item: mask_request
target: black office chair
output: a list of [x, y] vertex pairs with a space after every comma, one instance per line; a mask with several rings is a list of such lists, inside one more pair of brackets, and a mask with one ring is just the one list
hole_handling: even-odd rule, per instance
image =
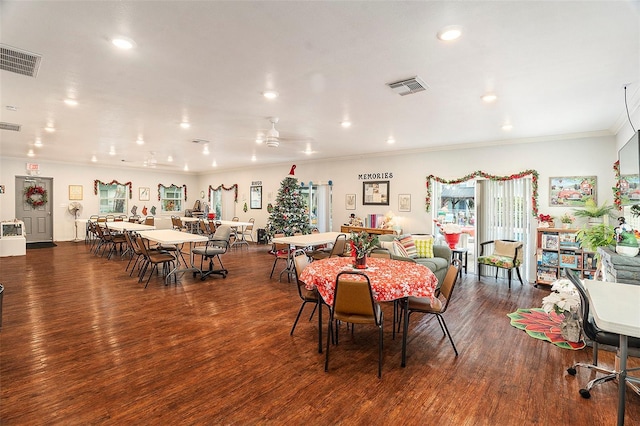
[[[201, 280], [205, 280], [209, 275], [214, 274], [220, 275], [225, 279], [229, 271], [224, 266], [220, 257], [220, 255], [226, 253], [230, 245], [230, 240], [231, 228], [228, 226], [219, 226], [214, 234], [208, 240], [205, 245], [197, 246], [192, 249], [193, 254], [197, 254], [202, 256], [201, 263], [201, 270], [202, 268], [203, 259], [209, 259], [209, 270], [202, 270]], [[220, 265], [220, 269], [214, 269], [214, 259], [217, 259]]]
[[[601, 344], [617, 347], [619, 346], [619, 335], [615, 333], [605, 332], [598, 328], [590, 314], [590, 306], [585, 286], [577, 276], [575, 271], [567, 268], [565, 273], [569, 279], [574, 285], [578, 291], [581, 301], [581, 309], [583, 333], [587, 338], [593, 342], [593, 364], [580, 363], [576, 363], [566, 370], [571, 375], [576, 375], [578, 366], [606, 374], [603, 376], [592, 380], [583, 388], [579, 390], [580, 395], [586, 399], [591, 397], [590, 391], [594, 386], [617, 379], [620, 372], [615, 370], [608, 369], [598, 366], [598, 345]], [[636, 348], [640, 348], [640, 339], [632, 337], [628, 337], [628, 347]], [[626, 382], [636, 393], [640, 395], [640, 388], [634, 384]], [[628, 372], [633, 371], [640, 370], [640, 368], [627, 369]]]

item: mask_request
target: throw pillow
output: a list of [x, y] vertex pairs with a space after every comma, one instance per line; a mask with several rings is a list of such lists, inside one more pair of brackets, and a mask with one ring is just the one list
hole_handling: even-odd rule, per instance
[[433, 246], [434, 242], [433, 238], [429, 238], [427, 239], [415, 239], [414, 242], [417, 253], [418, 258], [434, 258]]
[[508, 257], [513, 258], [515, 254], [516, 247], [520, 245], [520, 242], [507, 242], [499, 240], [495, 240], [495, 249], [493, 254], [496, 256], [504, 256]]
[[382, 248], [386, 249], [393, 255], [399, 255], [396, 251], [394, 241], [381, 241], [380, 244]]
[[408, 259], [409, 255], [405, 248], [401, 243], [400, 241], [394, 239], [393, 243], [395, 250], [396, 256], [407, 257]]
[[399, 240], [401, 244], [405, 249], [408, 255], [407, 257], [414, 259], [418, 257], [414, 241], [411, 235], [407, 235], [409, 236], [404, 236], [399, 239]]

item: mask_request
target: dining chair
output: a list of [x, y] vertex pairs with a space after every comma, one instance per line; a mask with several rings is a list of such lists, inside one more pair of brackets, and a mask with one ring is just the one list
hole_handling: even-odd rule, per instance
[[155, 217], [153, 216], [146, 216], [144, 223], [146, 225], [155, 226]]
[[142, 257], [144, 260], [144, 255], [141, 249], [138, 245], [136, 239], [138, 235], [131, 231], [125, 231], [124, 233], [125, 239], [127, 243], [130, 256], [129, 261], [125, 269], [126, 272], [133, 261], [134, 261], [132, 268], [130, 272], [131, 277], [139, 261]]
[[213, 234], [214, 234], [217, 228], [217, 226], [215, 220], [211, 219], [208, 219], [208, 225], [210, 229], [210, 233]]
[[[327, 306], [315, 287], [311, 290], [307, 289], [305, 283], [298, 278], [301, 276], [303, 270], [310, 264], [310, 260], [306, 255], [305, 251], [301, 249], [298, 249], [293, 252], [292, 258], [295, 266], [294, 271], [299, 296], [302, 302], [291, 330], [290, 334], [292, 337], [303, 310], [307, 303], [313, 303], [314, 307], [309, 318], [309, 322], [313, 318], [319, 303], [321, 306]], [[319, 317], [318, 327], [320, 342], [322, 338], [322, 325], [320, 320], [321, 316], [319, 312], [318, 318]]]
[[[237, 240], [238, 236], [238, 227], [236, 226], [232, 226], [231, 229], [231, 235], [234, 239], [234, 241]], [[239, 222], [239, 217], [235, 216], [232, 219], [233, 222]]]
[[[577, 373], [577, 367], [585, 368], [604, 374], [604, 376], [597, 377], [587, 383], [586, 387], [579, 390], [580, 395], [586, 399], [591, 397], [590, 391], [594, 386], [614, 380], [618, 379], [620, 372], [615, 369], [609, 369], [602, 366], [598, 365], [598, 352], [600, 344], [616, 348], [619, 348], [620, 338], [619, 334], [603, 331], [596, 325], [590, 312], [590, 302], [588, 297], [586, 288], [573, 269], [565, 268], [566, 274], [569, 279], [576, 288], [578, 292], [581, 302], [580, 306], [582, 321], [582, 330], [584, 334], [592, 343], [592, 364], [577, 362], [567, 369], [568, 373], [574, 377]], [[636, 338], [629, 336], [627, 342], [628, 347], [633, 348], [640, 348], [640, 338]], [[640, 395], [640, 387], [633, 383], [629, 382], [626, 384], [636, 393]], [[627, 369], [627, 371], [638, 371], [640, 368]]]
[[391, 254], [389, 250], [385, 248], [377, 248], [375, 249], [370, 252], [369, 257], [374, 258], [378, 258], [391, 259]]
[[210, 237], [212, 234], [209, 224], [206, 219], [204, 219], [200, 218], [198, 222], [198, 229], [200, 234], [205, 235]]
[[131, 223], [139, 223], [140, 219], [140, 216], [138, 215], [133, 215], [129, 217], [128, 220]]
[[[496, 278], [497, 280], [499, 270], [503, 269], [507, 270], [508, 282], [508, 287], [511, 288], [511, 282], [512, 270], [515, 269], [519, 280], [522, 286], [523, 282], [520, 272], [520, 266], [523, 261], [523, 242], [512, 240], [493, 240], [480, 243], [480, 252], [477, 258], [478, 281], [481, 276], [481, 265], [496, 267]], [[488, 253], [490, 247], [493, 247], [493, 251]]]
[[[452, 294], [456, 283], [460, 266], [460, 259], [453, 259], [451, 264], [448, 269], [443, 282], [440, 288], [439, 296], [434, 296], [431, 298], [421, 298], [409, 296], [406, 305], [401, 303], [401, 314], [404, 312], [404, 309], [408, 309], [407, 322], [412, 313], [430, 314], [435, 315], [442, 331], [444, 335], [448, 337], [453, 348], [456, 356], [458, 356], [458, 352], [443, 316], [450, 303]], [[398, 330], [399, 332], [401, 320], [398, 323]], [[440, 297], [445, 299], [443, 303]], [[401, 315], [400, 318], [404, 317]]]
[[108, 227], [108, 222], [106, 222], [103, 231], [105, 237], [109, 243], [110, 249], [107, 255], [107, 259], [110, 259], [113, 254], [118, 250], [119, 250], [122, 255], [124, 253], [123, 246], [126, 245], [126, 240], [123, 233], [113, 230]]
[[[379, 358], [378, 363], [378, 378], [381, 378], [382, 355], [383, 343], [383, 312], [379, 304], [375, 301], [369, 279], [366, 274], [350, 271], [344, 271], [337, 274], [336, 281], [333, 305], [330, 311], [330, 318], [328, 324], [328, 332], [326, 349], [325, 368], [325, 372], [328, 372], [329, 358], [329, 349], [332, 336], [334, 336], [334, 325], [336, 325], [335, 336], [335, 344], [338, 345], [338, 328], [335, 322], [339, 321], [352, 324], [352, 333], [354, 329], [353, 325], [358, 324], [368, 324], [375, 325], [379, 331], [378, 354]], [[363, 280], [354, 280], [353, 275], [359, 275]], [[348, 279], [350, 275], [353, 279]]]
[[171, 215], [172, 226], [174, 230], [183, 231], [187, 231], [187, 228], [183, 223], [179, 216]]
[[105, 221], [109, 222], [110, 221], [115, 221], [115, 216], [112, 214], [107, 214], [105, 220]]
[[314, 260], [319, 260], [332, 257], [341, 256], [345, 253], [347, 238], [346, 234], [339, 234], [336, 238], [331, 248], [327, 248], [318, 250], [314, 250], [308, 253], [307, 255]]
[[242, 230], [242, 234], [243, 238], [249, 237], [253, 243], [255, 241], [253, 237], [253, 231], [255, 220], [254, 218], [251, 218], [247, 221], [251, 224], [249, 225], [248, 225]]
[[[279, 277], [279, 282], [283, 273], [287, 272], [289, 283], [290, 281], [290, 276], [294, 267], [290, 263], [290, 244], [272, 243], [272, 250], [270, 251], [275, 257], [270, 276], [270, 280], [271, 279], [275, 270], [278, 261], [284, 260], [287, 266], [280, 272]], [[284, 234], [275, 234], [274, 237], [284, 237]]]
[[[231, 230], [229, 226], [219, 226], [216, 231], [204, 245], [197, 246], [192, 249], [193, 255], [202, 255], [200, 269], [202, 271], [201, 280], [205, 280], [209, 275], [214, 274], [220, 275], [225, 279], [229, 271], [223, 265], [220, 255], [226, 253], [230, 245], [230, 238]], [[209, 269], [205, 271], [202, 268], [204, 259], [209, 259]], [[214, 259], [217, 259], [220, 265], [220, 269], [214, 269]]]
[[[137, 236], [136, 241], [142, 252], [144, 257], [144, 264], [141, 270], [139, 280], [138, 282], [142, 282], [145, 274], [150, 263], [152, 268], [144, 288], [147, 288], [148, 284], [153, 273], [157, 268], [159, 264], [162, 264], [163, 270], [163, 275], [167, 275], [170, 270], [169, 268], [175, 264], [176, 258], [168, 252], [163, 250], [151, 250], [149, 246], [149, 240], [141, 237], [142, 236]], [[177, 283], [177, 278], [174, 276]]]

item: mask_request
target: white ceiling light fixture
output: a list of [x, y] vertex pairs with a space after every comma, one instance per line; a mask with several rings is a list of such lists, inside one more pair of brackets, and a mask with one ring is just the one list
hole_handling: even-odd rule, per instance
[[188, 165], [186, 164], [185, 163], [184, 170], [185, 171], [189, 171]]
[[205, 144], [203, 147], [203, 152], [202, 150], [203, 155], [209, 155], [210, 153], [209, 148], [209, 144]]
[[139, 145], [144, 145], [145, 142], [143, 138], [142, 137], [138, 137], [136, 141], [136, 144]]
[[258, 135], [256, 138], [255, 142], [258, 144], [260, 144], [264, 143], [264, 137], [262, 135]]
[[386, 144], [393, 144], [395, 143], [395, 139], [391, 137], [389, 137], [386, 142], [388, 143]]
[[215, 167], [213, 168], [217, 167], [217, 162], [215, 159], [212, 163], [212, 167]]
[[270, 100], [278, 98], [279, 94], [278, 92], [271, 90], [269, 90], [262, 93], [262, 94], [266, 99], [270, 99]]
[[451, 25], [443, 28], [437, 33], [437, 38], [442, 41], [452, 41], [458, 39], [462, 34], [462, 27], [455, 25]]
[[487, 93], [481, 97], [482, 101], [486, 103], [492, 103], [496, 101], [498, 96], [493, 93]]
[[94, 154], [91, 158], [91, 162], [95, 162], [93, 163], [97, 162], [97, 158]]
[[29, 157], [34, 157], [35, 155], [35, 154], [33, 150], [34, 149], [29, 149], [27, 155]]
[[513, 127], [512, 124], [508, 123], [504, 123], [506, 124], [503, 124], [501, 128], [502, 128], [503, 131], [508, 131], [512, 130]]
[[190, 123], [186, 121], [184, 121], [180, 123], [180, 127], [184, 129], [189, 129], [190, 127]]
[[50, 133], [56, 132], [54, 131], [56, 130], [55, 127], [52, 125], [48, 125], [45, 127], [45, 131], [49, 132]]
[[135, 47], [136, 43], [131, 39], [126, 37], [122, 37], [118, 36], [120, 37], [114, 37], [111, 41], [112, 44], [118, 48], [124, 50], [129, 50]]
[[74, 99], [70, 98], [68, 98], [64, 100], [64, 102], [66, 105], [74, 107], [78, 105], [78, 101]]
[[174, 161], [172, 156], [170, 154], [167, 158], [167, 162], [172, 162]]
[[109, 155], [114, 156], [116, 155], [116, 152], [114, 147], [111, 147], [109, 153]]
[[254, 155], [252, 155], [251, 160], [252, 162], [256, 162], [257, 160], [256, 156]]
[[41, 140], [42, 139], [36, 139], [34, 143], [35, 146], [39, 148], [43, 146], [43, 144]]
[[350, 128], [352, 124], [350, 121], [346, 120], [341, 122], [341, 127], [346, 128]]
[[266, 134], [266, 146], [275, 148], [279, 146], [279, 131], [275, 127], [279, 120], [277, 117], [271, 117], [270, 120], [272, 127]]

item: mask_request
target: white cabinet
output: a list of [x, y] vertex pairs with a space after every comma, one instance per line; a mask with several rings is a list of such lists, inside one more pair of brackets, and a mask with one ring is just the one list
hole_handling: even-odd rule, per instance
[[9, 221], [5, 222], [0, 222], [0, 257], [13, 256], [19, 256], [26, 255], [26, 239], [24, 236], [24, 223], [21, 221]]

